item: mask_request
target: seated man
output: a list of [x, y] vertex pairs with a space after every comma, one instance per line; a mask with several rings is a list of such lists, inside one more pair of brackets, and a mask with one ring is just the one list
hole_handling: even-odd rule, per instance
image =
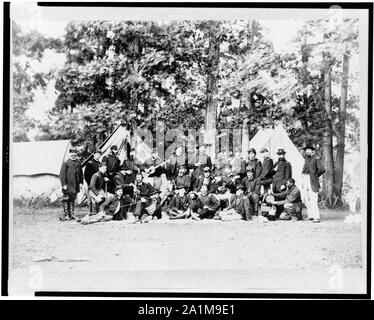
[[253, 168], [247, 168], [247, 170], [246, 177], [242, 180], [242, 184], [246, 187], [245, 195], [246, 195], [250, 202], [251, 208], [250, 206], [251, 214], [254, 215], [258, 215], [259, 205], [260, 189], [261, 185], [259, 179], [255, 177], [255, 172]]
[[123, 196], [123, 190], [121, 186], [117, 186], [115, 189], [115, 194], [109, 196], [107, 200], [102, 204], [101, 209], [97, 214], [91, 215], [89, 214], [82, 218], [81, 223], [84, 224], [90, 224], [98, 222], [104, 222], [112, 220], [118, 220], [127, 219], [127, 214], [128, 206], [132, 203], [132, 199], [127, 195]]
[[272, 201], [272, 204], [279, 206], [283, 206], [284, 209], [279, 218], [281, 220], [302, 220], [301, 209], [301, 197], [300, 190], [296, 187], [294, 178], [289, 178], [287, 181], [287, 190], [281, 193], [275, 193], [274, 196], [279, 198], [280, 197], [285, 197], [285, 200]]
[[201, 189], [203, 185], [206, 185], [209, 193], [214, 193], [216, 190], [216, 184], [214, 178], [211, 173], [211, 169], [207, 166], [203, 168], [203, 175], [200, 175], [197, 179], [196, 183], [194, 187], [194, 191], [197, 192], [201, 192]]
[[222, 221], [229, 221], [240, 220], [240, 219], [249, 221], [253, 219], [250, 210], [250, 204], [248, 198], [244, 194], [246, 187], [243, 185], [239, 185], [237, 188], [236, 194], [230, 203], [229, 207], [222, 210], [220, 214]]
[[174, 181], [175, 185], [175, 186], [182, 185], [184, 186], [187, 192], [189, 192], [191, 187], [191, 178], [188, 173], [186, 165], [182, 164], [183, 165], [179, 165], [178, 170], [178, 174]]
[[167, 214], [169, 215], [170, 219], [173, 219], [188, 218], [190, 215], [188, 211], [189, 205], [189, 199], [186, 193], [186, 189], [184, 185], [177, 185], [176, 188], [176, 192], [169, 203], [168, 207], [166, 210]]
[[188, 195], [188, 204], [189, 204], [186, 215], [191, 216], [192, 219], [195, 220], [200, 220], [200, 219], [197, 213], [204, 208], [203, 207], [203, 206], [199, 197], [197, 193], [193, 191], [191, 191]]
[[220, 208], [223, 209], [229, 206], [229, 204], [233, 197], [234, 196], [228, 189], [225, 182], [222, 181], [217, 184], [217, 193], [216, 191], [215, 196], [220, 202]]
[[98, 213], [100, 205], [105, 202], [105, 190], [104, 192], [105, 184], [109, 181], [107, 180], [109, 179], [104, 176], [106, 172], [107, 168], [107, 166], [105, 162], [104, 162], [100, 164], [99, 171], [94, 174], [93, 175], [89, 186], [89, 190], [90, 200], [95, 213]]
[[213, 218], [217, 214], [218, 216], [218, 210], [220, 207], [220, 203], [218, 199], [211, 193], [209, 193], [208, 189], [208, 185], [204, 184], [201, 187], [200, 191], [200, 195], [199, 199], [200, 199], [202, 206], [202, 210], [198, 211], [198, 215], [200, 219], [209, 219]]
[[143, 210], [140, 216], [140, 222], [143, 223], [147, 223], [152, 220], [161, 219], [162, 217], [162, 207], [160, 195], [161, 191], [157, 189], [154, 189], [150, 194], [149, 200]]
[[135, 218], [135, 222], [140, 222], [141, 217], [145, 214], [146, 214], [145, 209], [147, 207], [151, 204], [152, 201], [151, 201], [150, 197], [154, 190], [153, 186], [151, 184], [143, 182], [143, 176], [141, 173], [137, 173], [136, 176], [135, 189], [134, 194], [135, 192], [135, 196], [136, 204], [134, 214]]
[[135, 173], [125, 164], [127, 163], [123, 163], [120, 167], [120, 171], [114, 176], [114, 182], [116, 186], [122, 186], [125, 194], [130, 195], [128, 196], [133, 197], [134, 195]]
[[224, 172], [222, 176], [222, 181], [231, 194], [235, 195], [236, 191], [236, 188], [240, 181], [240, 175], [235, 173], [231, 164], [227, 164], [226, 163]]

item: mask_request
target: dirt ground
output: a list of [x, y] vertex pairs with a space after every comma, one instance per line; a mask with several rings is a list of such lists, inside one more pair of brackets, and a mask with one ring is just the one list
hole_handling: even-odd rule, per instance
[[[362, 233], [360, 224], [346, 224], [342, 222], [347, 212], [321, 211], [321, 224], [314, 224], [309, 221], [278, 221], [265, 223], [239, 221], [235, 222], [178, 220], [143, 224], [130, 224], [123, 221], [114, 221], [84, 226], [76, 222], [58, 222], [58, 216], [62, 209], [52, 208], [39, 210], [32, 214], [32, 210], [15, 208], [13, 216], [13, 229], [10, 235], [10, 269], [9, 294], [26, 295], [39, 291], [118, 291], [135, 292], [139, 291], [194, 292], [261, 292], [364, 293], [366, 281], [362, 255]], [[80, 216], [87, 212], [86, 207], [78, 210]]]

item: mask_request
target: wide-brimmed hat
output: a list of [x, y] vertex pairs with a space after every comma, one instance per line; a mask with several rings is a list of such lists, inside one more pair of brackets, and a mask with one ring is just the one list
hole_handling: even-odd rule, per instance
[[211, 169], [207, 166], [206, 165], [203, 169], [204, 172], [211, 172]]
[[77, 154], [77, 148], [73, 147], [72, 146], [69, 150], [69, 153], [72, 153]]
[[112, 145], [110, 148], [110, 150], [118, 150], [118, 147], [116, 145]]
[[281, 148], [279, 149], [278, 150], [276, 154], [278, 155], [287, 153], [286, 152], [284, 149]]
[[314, 146], [309, 144], [310, 145], [306, 145], [303, 149], [305, 150], [310, 149], [311, 150], [315, 150], [315, 147]]
[[252, 153], [256, 154], [256, 150], [253, 148], [249, 148], [248, 151], [248, 153]]
[[265, 148], [261, 148], [260, 150], [260, 154], [261, 153], [269, 152], [267, 148], [263, 147]]

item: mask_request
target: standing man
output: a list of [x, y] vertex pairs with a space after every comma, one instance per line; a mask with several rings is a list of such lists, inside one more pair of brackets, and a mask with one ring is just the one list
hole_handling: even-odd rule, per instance
[[130, 196], [131, 197], [133, 197], [134, 193], [135, 175], [135, 174], [131, 169], [127, 167], [126, 163], [124, 163], [120, 166], [120, 170], [114, 177], [114, 182], [116, 187], [119, 186], [123, 188], [124, 193]]
[[247, 168], [255, 170], [254, 171], [254, 177], [257, 178], [261, 175], [262, 171], [262, 165], [260, 161], [256, 158], [256, 150], [253, 148], [249, 148], [248, 151], [248, 160], [241, 163], [241, 167], [240, 174], [243, 179], [246, 176]]
[[260, 182], [264, 189], [264, 193], [265, 193], [269, 190], [271, 185], [273, 181], [273, 161], [270, 157], [270, 156], [269, 152], [267, 148], [262, 148], [260, 151], [261, 156], [262, 160], [262, 169], [261, 173], [259, 177]]
[[100, 162], [99, 160], [102, 153], [101, 154], [101, 150], [97, 149], [95, 151], [91, 160], [87, 162], [84, 172], [84, 178], [88, 186], [90, 185], [91, 179], [94, 173], [99, 172]]
[[103, 157], [102, 162], [105, 162], [107, 165], [107, 176], [109, 180], [108, 183], [108, 192], [114, 194], [115, 187], [114, 178], [114, 177], [119, 170], [120, 165], [120, 161], [118, 157], [117, 158], [118, 150], [118, 146], [114, 145], [110, 147], [110, 151], [109, 155]]
[[318, 193], [320, 189], [319, 177], [324, 173], [325, 173], [325, 169], [320, 158], [315, 154], [315, 147], [309, 145], [304, 148], [305, 152], [305, 161], [304, 166], [302, 172], [302, 197], [303, 201], [307, 208], [308, 219], [316, 223], [320, 222], [320, 215], [318, 205]]
[[195, 167], [193, 171], [191, 176], [192, 184], [195, 184], [198, 179], [203, 173], [203, 171], [205, 167], [210, 167], [208, 168], [212, 169], [212, 162], [211, 157], [206, 154], [206, 149], [205, 145], [200, 145], [202, 146], [197, 147], [198, 151], [197, 162], [195, 163]]
[[278, 149], [277, 153], [278, 157], [278, 161], [274, 164], [274, 168], [273, 173], [274, 173], [273, 180], [273, 192], [280, 193], [278, 192], [285, 191], [280, 188], [283, 186], [285, 187], [288, 179], [292, 177], [292, 169], [291, 165], [285, 158], [285, 153], [284, 149]]
[[167, 161], [165, 171], [166, 171], [166, 175], [168, 180], [173, 180], [177, 177], [178, 173], [178, 167], [181, 165], [186, 165], [187, 167], [187, 161], [186, 157], [183, 153], [183, 149], [182, 146], [178, 146], [174, 151], [174, 153]]
[[62, 205], [63, 203], [64, 216], [59, 216], [61, 221], [74, 219], [74, 207], [76, 196], [79, 192], [82, 187], [83, 183], [83, 173], [81, 163], [77, 156], [77, 151], [74, 147], [69, 150], [70, 155], [69, 159], [63, 163], [60, 172], [60, 179], [62, 187], [63, 196]]

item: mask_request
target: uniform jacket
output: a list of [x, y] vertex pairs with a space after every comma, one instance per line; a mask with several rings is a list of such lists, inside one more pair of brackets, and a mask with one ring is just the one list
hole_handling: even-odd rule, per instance
[[67, 189], [66, 192], [69, 193], [75, 194], [79, 193], [80, 189], [79, 185], [84, 183], [83, 182], [83, 173], [81, 164], [80, 160], [73, 160], [69, 159], [63, 163], [60, 172], [60, 177], [61, 185], [63, 186], [67, 185]]
[[172, 155], [167, 163], [165, 168], [165, 172], [167, 177], [167, 179], [172, 180], [177, 176], [178, 172], [178, 166], [181, 165], [186, 165], [187, 167], [187, 160], [185, 156], [185, 155], [182, 154], [181, 156]]
[[139, 194], [140, 197], [148, 198], [150, 195], [154, 190], [153, 186], [152, 185], [148, 183], [143, 182], [140, 184], [135, 184], [137, 189], [140, 191]]
[[233, 180], [233, 178], [237, 175], [233, 173], [232, 173], [229, 175], [228, 176], [225, 172], [222, 177], [222, 180], [225, 184], [227, 188], [230, 192], [230, 193], [234, 193], [236, 192], [236, 188], [237, 186], [240, 182], [240, 178], [238, 179]]
[[107, 164], [107, 174], [109, 177], [113, 177], [119, 170], [120, 164], [120, 160], [115, 156], [111, 153], [110, 154], [103, 157], [102, 162], [108, 163]]
[[[127, 195], [125, 195], [120, 198], [119, 199], [117, 195], [112, 195], [102, 204], [101, 208], [106, 214], [110, 215], [114, 215], [114, 213], [119, 214], [123, 212], [123, 211], [127, 212], [129, 206], [132, 202], [132, 199]], [[118, 212], [116, 212], [117, 208], [118, 208], [118, 204], [120, 204], [120, 207]]]
[[241, 163], [241, 167], [240, 174], [243, 178], [246, 176], [247, 166], [255, 171], [255, 178], [259, 177], [261, 175], [262, 171], [262, 165], [260, 161], [256, 158], [252, 159], [250, 159]]
[[104, 189], [105, 184], [104, 175], [99, 171], [92, 176], [89, 188], [95, 195], [98, 195], [100, 191]]
[[290, 163], [283, 158], [281, 159], [280, 159], [274, 164], [274, 168], [277, 167], [277, 171], [273, 171], [273, 183], [276, 184], [286, 184], [287, 180], [292, 177], [292, 168]]
[[220, 203], [219, 201], [213, 194], [209, 193], [204, 196], [205, 195], [200, 195], [199, 199], [200, 199], [202, 206], [207, 206], [210, 211], [216, 211], [220, 207]]
[[180, 197], [179, 195], [174, 195], [172, 199], [170, 200], [169, 205], [169, 209], [173, 209], [182, 210], [184, 211], [188, 209], [189, 205], [189, 198], [186, 194], [184, 197]]
[[191, 177], [187, 174], [182, 175], [184, 176], [179, 176], [179, 175], [175, 178], [174, 183], [175, 181], [175, 185], [183, 185], [186, 189], [186, 191], [189, 191], [191, 188]]
[[260, 176], [259, 174], [260, 181], [263, 180], [265, 180], [272, 179], [273, 175], [273, 160], [269, 157], [265, 158], [264, 159], [262, 165], [262, 170]]
[[234, 209], [236, 212], [244, 217], [250, 215], [250, 203], [247, 197], [243, 195], [239, 196], [235, 195], [232, 200], [228, 209]]
[[274, 194], [275, 196], [280, 197], [286, 197], [285, 200], [279, 201], [277, 201], [278, 204], [293, 203], [297, 203], [301, 202], [301, 194], [299, 189], [294, 185], [292, 187], [285, 191], [281, 193]]
[[123, 186], [124, 188], [123, 187], [124, 194], [129, 194], [127, 195], [133, 196], [133, 186], [130, 186], [131, 183], [135, 184], [135, 175], [134, 171], [131, 175], [126, 174], [124, 175], [120, 172], [119, 172], [115, 175], [114, 180], [114, 182], [116, 186]]
[[244, 193], [251, 193], [255, 194], [260, 195], [260, 189], [261, 185], [259, 179], [254, 177], [250, 180], [246, 177], [242, 180], [242, 184], [246, 187], [246, 192]]
[[84, 178], [87, 184], [88, 185], [89, 185], [93, 174], [99, 171], [100, 161], [93, 159], [86, 164], [84, 172]]
[[311, 187], [313, 192], [318, 192], [320, 188], [319, 178], [324, 172], [325, 174], [325, 169], [320, 159], [317, 155], [313, 155], [313, 156], [305, 158], [305, 161], [302, 173], [305, 174], [309, 174], [310, 176]]
[[[207, 183], [208, 188], [208, 192], [213, 193], [215, 193], [217, 188], [217, 186], [214, 180], [214, 177], [212, 176], [211, 175], [208, 179], [208, 185]], [[195, 183], [194, 191], [197, 192], [199, 192], [203, 184], [204, 184], [205, 177], [202, 173], [197, 179]]]

